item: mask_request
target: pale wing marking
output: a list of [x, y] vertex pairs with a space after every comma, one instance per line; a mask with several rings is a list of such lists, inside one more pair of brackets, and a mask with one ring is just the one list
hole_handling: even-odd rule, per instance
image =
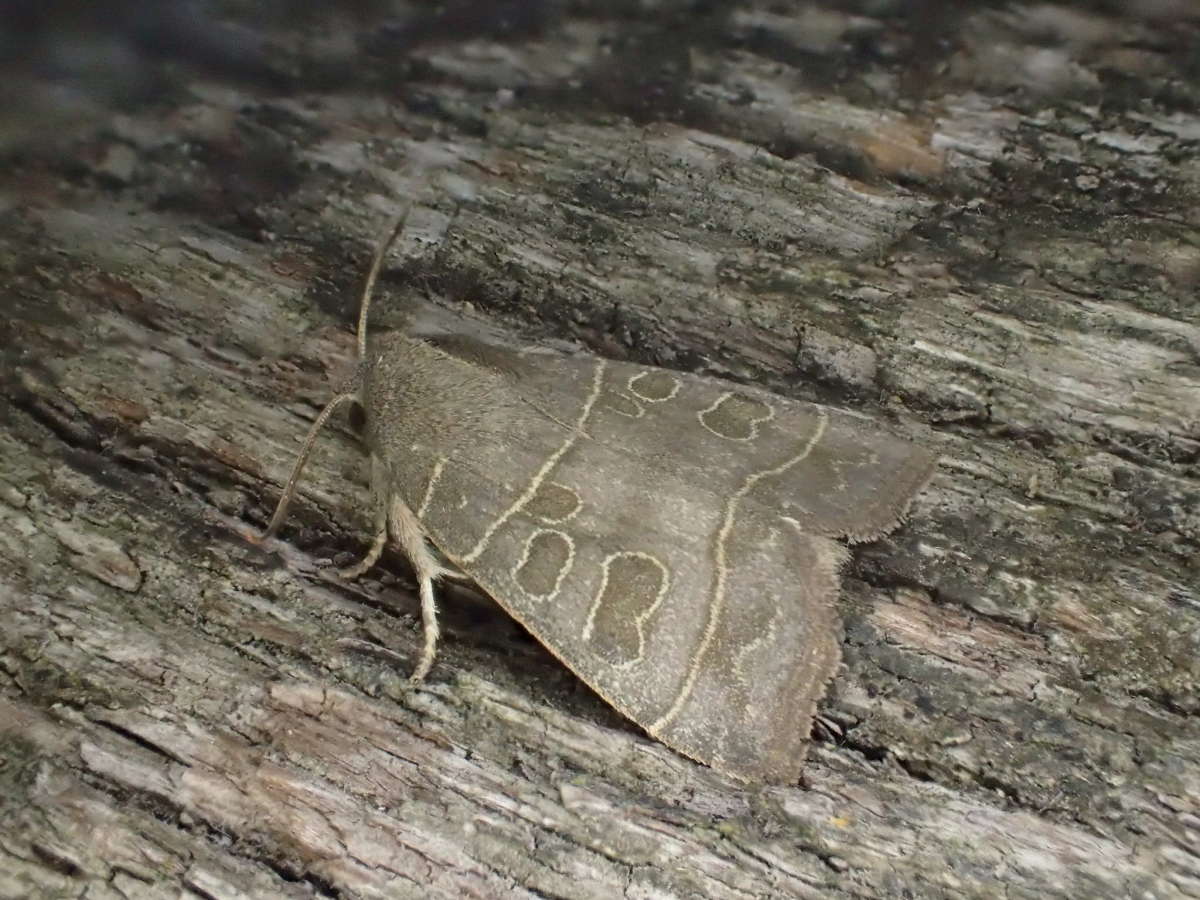
[[799, 453], [776, 467], [751, 474], [726, 503], [722, 525], [717, 534], [714, 553], [714, 580], [709, 607], [709, 613], [701, 640], [679, 693], [666, 712], [646, 729], [652, 736], [669, 724], [679, 714], [694, 689], [706, 656], [715, 637], [725, 602], [725, 591], [728, 574], [726, 555], [726, 544], [733, 527], [741, 500], [763, 479], [779, 475], [793, 467], [808, 457], [825, 433], [828, 420], [825, 413], [821, 412], [813, 434]]
[[591, 390], [581, 409], [573, 430], [559, 448], [547, 458], [519, 498], [495, 520], [489, 526], [474, 548], [457, 561], [468, 566], [480, 557], [496, 532], [534, 496], [544, 480], [562, 458], [577, 442], [601, 392], [606, 363], [604, 359], [598, 359], [593, 372], [593, 380]]
[[646, 644], [645, 626], [650, 617], [656, 613], [670, 589], [671, 577], [669, 569], [656, 557], [640, 551], [620, 551], [606, 557], [602, 565], [602, 579], [589, 610], [581, 636], [584, 642], [590, 641], [595, 625], [595, 620], [605, 596], [609, 580], [611, 565], [617, 557], [642, 559], [655, 565], [663, 575], [654, 600], [644, 609], [634, 617], [634, 626], [637, 633], [638, 649], [633, 659], [626, 663], [618, 664], [614, 668], [626, 668], [642, 660]]
[[[575, 557], [575, 542], [568, 533], [555, 529], [538, 529], [532, 533], [526, 541], [521, 557], [511, 570], [510, 574], [514, 583], [524, 591], [531, 599], [542, 601], [554, 598], [561, 588], [563, 581], [573, 566]], [[541, 593], [532, 593], [521, 583], [520, 572], [530, 560], [535, 542], [543, 535], [550, 535], [561, 539], [567, 550], [567, 555], [555, 576], [554, 586], [548, 591]]]
[[416, 512], [417, 517], [420, 519], [424, 518], [434, 493], [437, 484], [442, 474], [447, 461], [445, 457], [438, 457], [430, 475], [423, 498]]

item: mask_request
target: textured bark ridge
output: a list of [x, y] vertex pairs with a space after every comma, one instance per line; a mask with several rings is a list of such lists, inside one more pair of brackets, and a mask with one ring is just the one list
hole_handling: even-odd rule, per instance
[[[912, 5], [596, 4], [418, 5], [359, 3], [338, 10], [227, 21], [205, 2], [134, 28], [118, 3], [105, 21], [30, 19], [8, 81], [36, 100], [0, 118], [0, 895], [455, 897], [1200, 897], [1200, 176], [1200, 24], [1191, 3]], [[357, 281], [385, 227], [410, 199], [414, 216], [382, 279], [375, 324], [583, 349], [619, 362], [663, 366], [835, 407], [941, 454], [941, 467], [895, 532], [851, 548], [838, 605], [843, 666], [832, 681], [801, 784], [748, 788], [665, 748], [610, 709], [495, 606], [463, 590], [446, 594], [439, 661], [423, 687], [406, 684], [422, 642], [409, 569], [395, 552], [354, 585], [331, 574], [363, 553], [372, 536], [366, 465], [352, 415], [322, 435], [289, 523], [267, 547], [254, 546], [307, 424], [352, 369]], [[72, 91], [54, 90], [34, 61], [65, 45], [86, 47]], [[86, 76], [87, 59], [108, 59], [103, 78]]]

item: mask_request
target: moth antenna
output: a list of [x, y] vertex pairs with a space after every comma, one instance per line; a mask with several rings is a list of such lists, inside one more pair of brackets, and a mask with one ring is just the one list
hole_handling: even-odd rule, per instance
[[411, 205], [406, 208], [393, 227], [387, 239], [380, 245], [375, 254], [364, 284], [360, 302], [360, 311], [357, 326], [357, 352], [359, 361], [366, 357], [366, 348], [368, 313], [372, 294], [384, 259], [404, 229], [411, 209]]
[[[307, 433], [299, 455], [290, 474], [283, 493], [268, 525], [261, 535], [250, 539], [257, 544], [271, 537], [284, 521], [300, 477], [315, 444], [317, 434], [340, 405], [349, 400], [356, 400], [358, 396], [356, 392], [346, 392], [333, 397], [324, 407]], [[412, 205], [406, 208], [393, 227], [388, 237], [376, 251], [365, 281], [360, 302], [360, 312], [357, 327], [357, 354], [360, 361], [366, 356], [366, 345], [367, 321], [371, 296], [385, 257], [402, 232]]]
[[295, 493], [300, 476], [315, 444], [317, 434], [337, 408], [343, 403], [357, 398], [357, 393], [348, 392], [337, 395], [326, 404], [308, 431], [299, 455], [293, 467], [282, 495], [267, 527], [261, 535], [251, 539], [255, 543], [261, 543], [273, 535], [285, 519], [289, 505]]

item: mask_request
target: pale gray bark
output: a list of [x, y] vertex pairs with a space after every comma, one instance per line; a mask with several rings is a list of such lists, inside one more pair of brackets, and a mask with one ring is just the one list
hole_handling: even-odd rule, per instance
[[[268, 26], [284, 89], [183, 68], [168, 96], [85, 123], [90, 142], [22, 153], [3, 178], [0, 463], [0, 896], [713, 897], [841, 896], [1200, 897], [1200, 199], [1198, 28], [1192, 5], [1158, 2], [1106, 17], [1118, 5], [1014, 7], [925, 19], [748, 5], [705, 19], [663, 3], [616, 12], [582, 3], [469, 35], [449, 16], [385, 33], [374, 18]], [[395, 555], [354, 586], [329, 572], [368, 544], [362, 452], [344, 424], [323, 436], [289, 526], [265, 550], [246, 542], [268, 515], [306, 427], [351, 364], [357, 283], [384, 228], [410, 199], [415, 212], [376, 302], [380, 326], [409, 317], [751, 381], [788, 395], [851, 407], [943, 452], [943, 467], [892, 538], [856, 548], [841, 602], [846, 663], [827, 698], [805, 785], [748, 790], [676, 755], [612, 712], [490, 605], [454, 592], [443, 602], [446, 637], [429, 683], [414, 691], [404, 681], [421, 641], [406, 565]], [[373, 36], [375, 53], [353, 53], [352, 36]]]

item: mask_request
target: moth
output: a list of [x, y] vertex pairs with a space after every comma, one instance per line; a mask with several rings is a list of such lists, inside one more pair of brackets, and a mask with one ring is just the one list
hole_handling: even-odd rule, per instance
[[601, 358], [515, 350], [460, 336], [420, 339], [394, 332], [367, 340], [368, 309], [382, 263], [405, 225], [403, 216], [375, 253], [362, 293], [357, 330], [358, 367], [351, 383], [325, 406], [310, 430], [261, 542], [279, 529], [319, 430], [340, 405], [354, 401], [362, 410], [374, 508], [374, 538], [363, 560], [342, 574], [355, 578], [376, 563], [389, 538], [408, 556], [419, 586], [425, 645], [411, 679], [423, 680], [434, 662], [439, 633], [435, 587], [441, 579], [464, 576], [492, 598], [608, 703], [674, 750], [744, 781], [789, 782], [798, 778], [816, 706], [840, 661], [839, 622], [834, 604], [847, 551], [839, 539], [869, 541], [893, 529], [936, 466], [934, 453], [883, 433], [860, 416], [697, 375]]

